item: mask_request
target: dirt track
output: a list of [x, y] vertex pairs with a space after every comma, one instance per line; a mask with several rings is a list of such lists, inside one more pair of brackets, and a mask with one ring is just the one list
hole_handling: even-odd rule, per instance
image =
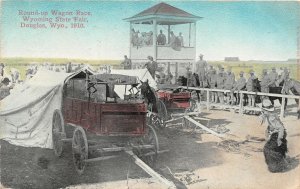
[[[231, 112], [221, 111], [215, 111], [205, 112], [201, 115], [210, 118], [214, 118], [210, 123], [210, 127], [214, 128], [219, 125], [223, 128], [229, 129], [228, 136], [236, 142], [230, 143], [220, 143], [220, 139], [210, 134], [202, 134], [198, 131], [192, 132], [194, 130], [187, 128], [168, 128], [159, 131], [159, 136], [161, 149], [169, 149], [170, 151], [160, 155], [157, 165], [155, 170], [174, 182], [178, 188], [273, 188], [300, 188], [300, 183], [299, 178], [300, 173], [299, 162], [300, 121], [293, 115], [286, 117], [283, 121], [287, 129], [288, 135], [289, 158], [290, 168], [283, 173], [272, 173], [268, 172], [263, 156], [262, 149], [265, 142], [245, 142], [247, 135], [251, 137], [263, 138], [265, 126], [259, 126], [259, 121], [257, 116], [246, 115], [242, 116]], [[4, 141], [1, 141], [1, 182], [5, 187], [18, 188], [58, 188], [81, 184], [89, 184], [78, 188], [97, 188], [147, 188], [159, 188], [164, 186], [158, 184], [151, 180], [147, 174], [137, 166], [133, 162], [128, 156], [124, 154], [118, 158], [96, 163], [90, 164], [85, 172], [82, 176], [78, 176], [74, 170], [70, 147], [68, 147], [62, 158], [55, 157], [52, 150], [36, 148], [26, 148], [12, 145]], [[127, 173], [130, 179], [127, 187]], [[139, 181], [136, 178], [147, 178]]]

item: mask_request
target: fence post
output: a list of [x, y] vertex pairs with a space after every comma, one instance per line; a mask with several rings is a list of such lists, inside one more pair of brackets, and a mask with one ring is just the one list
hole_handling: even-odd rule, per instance
[[210, 104], [209, 106], [210, 100], [210, 94], [208, 89], [207, 91], [207, 102], [206, 107], [208, 111], [210, 106]]
[[239, 109], [239, 114], [242, 114], [243, 112], [243, 94], [240, 90], [240, 96]]
[[280, 114], [280, 118], [283, 119], [284, 118], [284, 114], [285, 110], [284, 111], [285, 103], [285, 99], [287, 98], [283, 97], [282, 98], [281, 107]]

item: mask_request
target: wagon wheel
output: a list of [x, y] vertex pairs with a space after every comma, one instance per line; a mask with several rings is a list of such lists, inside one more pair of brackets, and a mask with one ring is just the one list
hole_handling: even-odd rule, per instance
[[87, 138], [85, 132], [82, 127], [77, 127], [74, 132], [73, 134], [72, 145], [72, 149], [73, 159], [76, 171], [81, 175], [83, 172], [85, 168], [86, 164], [85, 160], [89, 159], [88, 158], [88, 143]]
[[53, 114], [52, 125], [52, 139], [53, 147], [55, 155], [59, 157], [62, 155], [64, 142], [61, 140], [66, 138], [64, 123], [63, 117], [60, 110], [56, 109]]
[[159, 149], [159, 145], [157, 135], [153, 127], [149, 125], [148, 124], [146, 129], [147, 129], [145, 134], [141, 139], [140, 141], [141, 145], [153, 145], [153, 147], [151, 148], [140, 149], [139, 152], [140, 153], [139, 156], [147, 163], [151, 166], [154, 166], [156, 162]]
[[150, 117], [150, 124], [154, 126], [159, 127], [161, 128], [166, 126], [166, 120], [168, 120], [168, 112], [166, 107], [163, 101], [159, 99], [158, 98], [157, 105], [157, 114], [151, 114]]
[[168, 118], [168, 113], [165, 103], [161, 100], [159, 98], [158, 103], [158, 112], [164, 119], [165, 120], [169, 119]]

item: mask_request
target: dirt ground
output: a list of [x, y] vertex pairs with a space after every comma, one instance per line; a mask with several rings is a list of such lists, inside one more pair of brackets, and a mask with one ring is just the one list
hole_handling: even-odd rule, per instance
[[[215, 110], [208, 111], [204, 109], [199, 117], [210, 118], [209, 127], [220, 132], [226, 132], [226, 141], [197, 129], [192, 126], [186, 127], [180, 125], [158, 130], [161, 151], [167, 148], [169, 151], [160, 155], [155, 170], [166, 178], [174, 182], [177, 188], [206, 189], [233, 189], [238, 188], [247, 189], [270, 188], [275, 189], [280, 188], [293, 189], [300, 188], [300, 171], [299, 164], [300, 150], [299, 146], [300, 138], [300, 122], [292, 112], [282, 120], [288, 132], [287, 138], [289, 151], [288, 156], [289, 167], [284, 173], [270, 173], [264, 161], [262, 149], [266, 141], [262, 141], [266, 125], [261, 126], [257, 115], [240, 115], [231, 111]], [[124, 153], [120, 157], [100, 162], [89, 164], [83, 175], [78, 176], [74, 168], [71, 153], [71, 147], [67, 146], [62, 158], [55, 157], [53, 150], [37, 148], [26, 148], [12, 145], [5, 141], [1, 141], [1, 179], [2, 187], [13, 188], [75, 188], [155, 188], [167, 188], [148, 175], [134, 163], [132, 159]], [[295, 107], [291, 107], [290, 111], [295, 113]]]

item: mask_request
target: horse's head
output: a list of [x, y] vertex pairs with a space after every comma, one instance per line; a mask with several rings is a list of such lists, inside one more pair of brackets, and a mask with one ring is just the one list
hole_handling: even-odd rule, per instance
[[145, 95], [149, 89], [150, 87], [148, 81], [148, 79], [144, 82], [140, 80], [141, 84], [139, 87], [141, 89], [141, 93], [144, 97]]

